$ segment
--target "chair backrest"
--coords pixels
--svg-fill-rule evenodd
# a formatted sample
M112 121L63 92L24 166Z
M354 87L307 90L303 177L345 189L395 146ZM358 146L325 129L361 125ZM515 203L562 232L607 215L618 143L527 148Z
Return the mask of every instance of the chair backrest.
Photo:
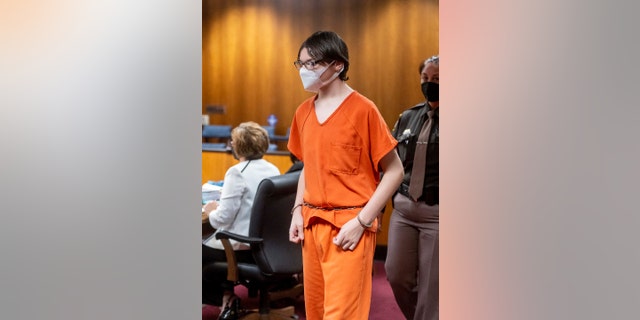
M300 244L296 244L289 241L289 228L291 220L290 212L294 204L300 172L296 172L267 178L259 184L252 208L249 236L262 238L263 242L258 245L252 245L253 255L261 271L266 274L293 274L302 272L302 249Z
M204 125L202 131L202 137L205 138L219 138L226 139L230 138L231 134L231 126L229 125Z

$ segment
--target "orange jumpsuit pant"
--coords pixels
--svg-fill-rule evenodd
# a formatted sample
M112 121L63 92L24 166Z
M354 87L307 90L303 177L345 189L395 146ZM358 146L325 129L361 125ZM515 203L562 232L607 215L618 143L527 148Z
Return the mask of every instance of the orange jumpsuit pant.
M376 240L376 232L365 231L356 248L352 251L344 250L333 243L333 239L337 236L340 229L321 219L317 219L316 222L304 229L303 254L304 293L306 316L308 320L368 320L371 299L373 258Z

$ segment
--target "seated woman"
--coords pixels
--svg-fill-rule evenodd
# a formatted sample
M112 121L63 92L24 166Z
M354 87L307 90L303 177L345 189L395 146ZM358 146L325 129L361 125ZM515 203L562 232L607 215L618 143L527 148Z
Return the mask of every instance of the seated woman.
M251 208L259 183L265 178L281 174L276 166L262 158L269 146L269 140L267 131L255 122L244 122L232 130L231 137L231 145L233 156L241 162L229 168L225 175L220 201L208 203L204 207L204 214L208 215L209 221L213 228L219 230L225 230L242 235L248 235ZM210 294L217 301L222 295L222 311L219 319L237 319L240 301L234 294L233 284L225 279L207 279L203 277L203 297ZM221 242L212 236L203 242L202 251L202 258L203 266L217 261L226 261L225 253ZM231 240L238 262L253 262L253 258L248 245Z

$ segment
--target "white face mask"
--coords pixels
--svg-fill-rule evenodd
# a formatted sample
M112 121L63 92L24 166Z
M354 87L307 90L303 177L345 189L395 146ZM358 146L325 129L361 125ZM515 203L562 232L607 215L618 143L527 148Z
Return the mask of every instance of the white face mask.
M326 81L322 81L320 78L333 62L328 65L322 68L315 70L309 70L304 67L300 68L299 72L303 85L304 89L311 92L318 92L321 87L334 80L342 71L342 69L334 74Z

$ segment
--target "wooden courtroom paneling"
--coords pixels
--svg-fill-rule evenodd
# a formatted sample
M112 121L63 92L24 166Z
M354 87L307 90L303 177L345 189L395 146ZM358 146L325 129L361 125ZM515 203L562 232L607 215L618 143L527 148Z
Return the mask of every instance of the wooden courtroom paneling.
M274 114L279 118L275 132L284 136L296 107L311 94L303 90L298 72L293 65L301 42L317 30L332 30L340 34L348 45L351 63L348 84L376 103L390 128L401 111L424 100L420 90L418 68L420 61L438 52L438 0L409 0L405 1L385 0L374 1L354 0L277 0L215 1L203 0L202 92L203 114L207 105L225 105L227 114L210 114L210 122L214 124L230 124L234 127L241 122L252 120L264 125L269 114Z
M349 85L375 102L390 129L403 110L425 99L420 91L418 65L422 60L439 52L439 0L380 0L376 1L354 0L280 0L276 1L258 0L203 0L202 59L202 109L204 115L207 105L222 105L226 107L226 114L210 114L211 124L229 124L235 126L244 121L255 121L264 125L269 114L277 115L276 134L284 135L291 122L296 107L311 94L303 90L298 72L293 66L300 44L316 30L329 30L337 32L348 43L350 58ZM232 158L203 152L203 183L208 175L216 178L206 180L221 180L227 168L234 163ZM378 244L387 244L387 227L391 211L388 203L382 232L378 234ZM276 164L282 171L291 164L287 157L287 164Z

